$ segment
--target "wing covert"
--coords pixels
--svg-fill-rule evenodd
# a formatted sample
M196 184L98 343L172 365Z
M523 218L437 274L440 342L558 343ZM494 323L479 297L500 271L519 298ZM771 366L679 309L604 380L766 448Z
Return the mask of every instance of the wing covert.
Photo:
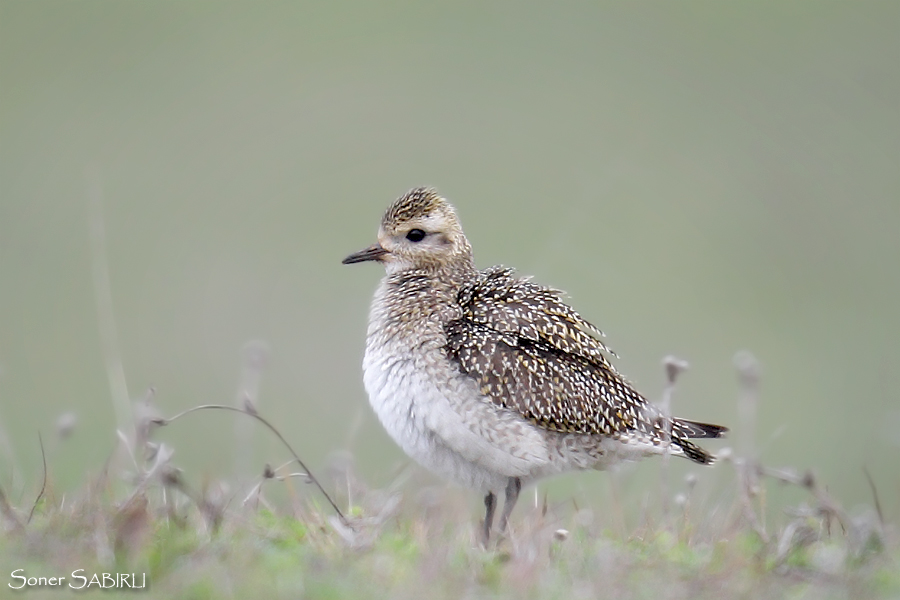
M460 369L478 382L482 393L497 404L516 411L541 426L554 431L612 435L637 430L654 429L652 422L659 413L619 375L604 354L612 352L597 338L603 334L560 299L561 292L514 277L511 269L495 267L482 272L478 280L464 287L458 295L463 317L446 324L448 355L457 362Z

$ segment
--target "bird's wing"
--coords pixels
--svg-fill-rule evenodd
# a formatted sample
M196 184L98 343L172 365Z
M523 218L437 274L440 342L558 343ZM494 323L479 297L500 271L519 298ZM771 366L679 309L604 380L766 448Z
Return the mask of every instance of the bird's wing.
M661 435L667 435L666 421L660 412L642 396L613 367L606 354L614 355L599 339L603 334L560 299L561 292L514 277L512 269L495 267L482 272L477 280L461 289L458 299L463 315L446 326L448 354L461 370L477 381L482 394L501 406L513 410L542 427L554 431L626 437L636 435L658 441ZM688 437L688 423L673 419L671 433L673 441Z

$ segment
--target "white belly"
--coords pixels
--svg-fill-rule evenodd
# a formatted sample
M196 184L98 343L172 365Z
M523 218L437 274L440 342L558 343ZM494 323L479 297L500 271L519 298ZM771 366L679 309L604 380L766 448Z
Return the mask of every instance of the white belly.
M548 463L546 444L543 435L523 419L478 397L474 384L450 369L442 370L440 365L447 361L440 350L415 360L402 354L367 349L364 365L364 382L372 407L387 432L407 454L428 469L461 485L485 491L499 491L504 489L510 476L528 479L531 473Z

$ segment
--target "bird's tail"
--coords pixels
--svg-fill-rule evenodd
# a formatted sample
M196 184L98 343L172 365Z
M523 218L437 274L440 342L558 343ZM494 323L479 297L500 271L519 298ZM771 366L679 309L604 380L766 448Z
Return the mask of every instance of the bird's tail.
M672 433L673 437L682 438L720 438L728 431L727 427L677 418L673 419Z
M680 447L686 457L700 464L712 464L716 458L711 453L689 440L689 438L720 438L728 431L727 427L675 418L673 422L672 431L672 443Z

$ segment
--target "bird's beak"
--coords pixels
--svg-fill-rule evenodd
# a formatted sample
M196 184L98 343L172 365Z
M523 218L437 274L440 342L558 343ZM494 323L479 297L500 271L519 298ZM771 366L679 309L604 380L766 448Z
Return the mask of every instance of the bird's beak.
M350 264L367 261L380 260L384 255L389 253L389 251L384 249L378 242L369 247L348 256L342 260L342 264Z

